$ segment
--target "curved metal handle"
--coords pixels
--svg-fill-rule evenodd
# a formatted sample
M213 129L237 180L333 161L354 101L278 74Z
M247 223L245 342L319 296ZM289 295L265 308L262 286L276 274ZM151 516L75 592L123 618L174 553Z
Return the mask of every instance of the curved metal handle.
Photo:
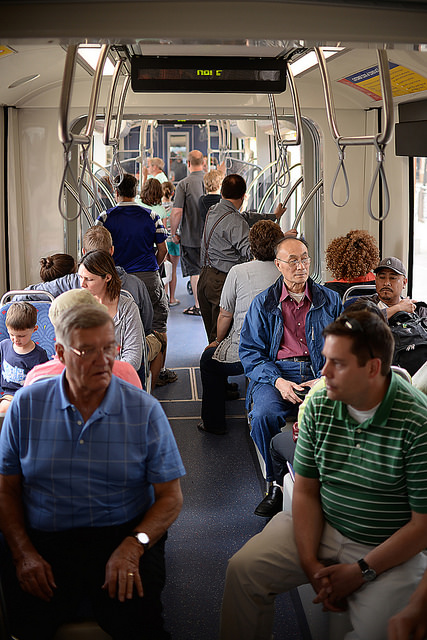
M90 140L92 139L96 118L96 114L98 103L103 70L109 49L109 45L105 44L101 46L101 50L92 84L92 88L87 123L85 128L84 135Z
M320 179L312 189L306 197L299 210L296 217L292 228L296 228L300 221L308 205L316 193L323 185L323 179Z
M121 59L116 62L116 63L111 83L110 88L105 119L103 142L105 146L109 146L111 144L110 139L110 128L113 114L115 94L117 89L121 69L125 61Z
M342 146L373 145L379 144L386 145L391 138L394 124L393 100L390 75L387 54L385 50L377 50L378 66L383 99L384 113L384 129L382 133L369 136L349 136L345 137L340 135L336 120L336 112L329 74L327 68L325 57L321 48L316 47L315 50L319 66L322 82L327 114L328 124L334 141Z

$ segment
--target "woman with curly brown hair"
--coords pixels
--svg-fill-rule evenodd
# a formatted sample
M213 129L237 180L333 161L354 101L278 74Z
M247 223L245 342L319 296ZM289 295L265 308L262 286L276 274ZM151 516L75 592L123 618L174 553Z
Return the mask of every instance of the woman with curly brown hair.
M374 237L364 230L351 230L347 235L334 238L329 244L326 251L326 265L328 269L334 277L334 280L324 283L327 287L338 292L342 296L352 286L359 284L369 284L375 282L375 276L371 271L379 264L379 251Z

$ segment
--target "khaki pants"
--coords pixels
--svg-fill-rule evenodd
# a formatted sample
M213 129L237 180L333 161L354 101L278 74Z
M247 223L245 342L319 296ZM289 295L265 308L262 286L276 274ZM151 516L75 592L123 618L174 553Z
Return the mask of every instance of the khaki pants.
M270 640L272 633L275 595L307 583L307 578L300 565L293 530L292 516L287 512L280 512L270 521L262 532L252 538L230 559L227 571L221 619L220 640ZM410 560L379 575L374 582L367 583L348 598L349 613L353 630L345 635L345 640L387 640L387 624L390 617L406 606L412 593L421 579L426 566L426 557L420 552ZM365 556L373 547L353 542L326 523L324 530L318 556L325 564L338 563L352 563Z

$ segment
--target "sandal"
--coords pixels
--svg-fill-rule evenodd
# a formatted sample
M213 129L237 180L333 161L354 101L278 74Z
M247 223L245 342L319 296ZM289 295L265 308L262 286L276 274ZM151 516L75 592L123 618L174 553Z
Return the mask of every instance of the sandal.
M201 314L200 308L199 308L194 305L193 306L188 308L183 311L183 314L194 316L200 316Z
M178 305L180 304L180 300L177 299L173 302L169 302L169 307L173 307Z

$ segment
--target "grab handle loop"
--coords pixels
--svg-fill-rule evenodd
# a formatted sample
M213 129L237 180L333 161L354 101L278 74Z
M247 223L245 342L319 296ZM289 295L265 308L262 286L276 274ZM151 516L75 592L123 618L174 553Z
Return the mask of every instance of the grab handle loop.
M380 145L377 141L375 141L377 164L369 191L367 204L369 216L374 220L378 222L381 222L385 220L390 210L390 197L388 185L384 168L385 155L384 152L384 145ZM374 189L377 179L380 181L383 187L384 199L384 210L382 215L377 217L373 214L372 207L372 202Z
M339 158L339 162L332 182L330 196L331 194L331 200L334 205L338 207L342 207L346 205L349 200L350 195L350 191L348 177L344 162L345 158L345 145L340 145L337 141L338 152ZM343 179L345 184L346 194L344 201L345 202L339 203L335 200L335 189L340 170L342 170Z

